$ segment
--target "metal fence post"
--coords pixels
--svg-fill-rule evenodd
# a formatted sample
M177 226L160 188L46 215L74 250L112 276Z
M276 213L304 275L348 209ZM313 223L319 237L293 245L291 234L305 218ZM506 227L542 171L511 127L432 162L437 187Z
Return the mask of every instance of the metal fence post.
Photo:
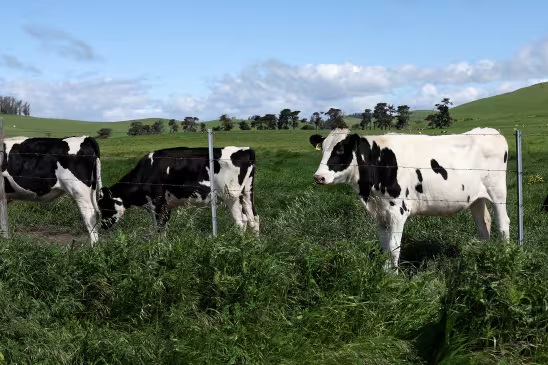
M4 177L0 175L0 229L2 237L6 239L9 238L8 221L8 216L7 201L5 191ZM0 168L3 164L4 152L4 119L0 117Z
M516 148L517 186L518 218L518 243L522 246L524 238L523 221L523 190L522 186L523 182L522 148L522 135L521 131L517 130L515 135L516 137Z
M209 172L211 195L211 201L212 221L213 237L217 237L217 228L216 205L216 189L214 185L214 165L213 142L213 133L212 129L208 129L208 136L209 158Z

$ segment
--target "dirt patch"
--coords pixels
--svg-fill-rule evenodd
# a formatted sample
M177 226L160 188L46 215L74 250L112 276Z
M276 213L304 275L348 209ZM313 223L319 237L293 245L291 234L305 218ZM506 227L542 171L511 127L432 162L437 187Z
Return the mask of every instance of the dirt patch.
M42 240L46 240L52 243L64 246L70 246L79 247L86 243L89 239L88 235L73 235L65 227L51 226L34 226L32 227L20 227L12 232L14 234L23 234L29 236L38 238Z

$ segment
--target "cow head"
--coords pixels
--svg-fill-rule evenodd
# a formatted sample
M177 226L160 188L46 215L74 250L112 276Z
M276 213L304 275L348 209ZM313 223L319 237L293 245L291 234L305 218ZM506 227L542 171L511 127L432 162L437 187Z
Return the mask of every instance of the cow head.
M312 135L309 139L313 146L322 151L322 159L318 168L314 176L314 181L318 184L335 184L349 182L357 164L356 151L357 151L360 138L357 134L350 134L349 129L337 129L331 131L327 137L323 137L318 134Z
M119 221L125 212L125 208L121 199L113 196L113 195L110 189L103 187L101 190L100 199L98 200L98 204L101 211L102 222L101 223L103 229L110 229L115 224Z

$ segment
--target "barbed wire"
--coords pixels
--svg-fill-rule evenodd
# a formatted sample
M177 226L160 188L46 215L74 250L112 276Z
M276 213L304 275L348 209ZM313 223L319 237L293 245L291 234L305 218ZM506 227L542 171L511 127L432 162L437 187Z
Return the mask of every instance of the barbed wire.
M349 132L336 132L332 130L324 129L267 129L263 130L248 130L212 131L213 134L225 135L238 134L263 134L268 133L302 135L311 133L316 134L339 135L358 134L362 136L407 136L411 135L432 136L497 136L500 134L492 133L468 133L466 132L440 133L448 130L430 129L392 130L365 130L347 129ZM64 130L44 130L22 129L13 129L5 128L5 133L19 132L26 133L37 133L46 135L51 134L63 134L67 136L61 138L80 137L90 137L100 139L97 135L93 135L89 132ZM130 137L171 136L198 135L203 134L207 139L207 132L205 131L165 133L154 134L128 135L127 132L117 131L112 131L111 134L122 135ZM499 131L516 132L520 128L512 127L475 127L478 128L489 128ZM540 132L535 133L522 131L522 136L548 136L548 132L544 133ZM37 136L21 136L20 135L5 137L7 139L17 137L37 138ZM415 132L427 132L425 133L417 133Z

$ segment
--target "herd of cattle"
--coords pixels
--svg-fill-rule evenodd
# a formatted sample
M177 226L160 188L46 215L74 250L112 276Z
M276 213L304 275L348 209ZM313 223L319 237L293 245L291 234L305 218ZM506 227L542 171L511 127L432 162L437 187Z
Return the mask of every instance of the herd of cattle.
M390 253L392 264L397 267L403 229L408 218L415 215L448 216L469 208L476 224L479 238L488 240L491 230L491 219L486 203L492 202L499 234L504 241L509 239L509 219L506 207L507 188L506 175L508 156L507 140L496 130L489 128L477 128L462 134L446 134L439 136L400 134L391 133L377 136L361 136L346 129L333 129L327 137L316 134L309 137L310 143L323 154L313 179L318 184L347 184L353 187L366 210L375 218L382 248ZM259 234L259 217L254 204L255 151L248 147L234 147L214 148L214 172L209 171L208 149L179 147L154 151L141 158L134 168L109 188L102 186L100 152L99 146L93 138L83 136L60 139L17 137L5 139L2 171L4 178L7 201L20 200L49 202L64 194L71 196L78 207L93 244L98 241L98 222L106 230L118 222L129 207L136 206L145 208L152 213L156 227L161 228L168 222L171 210L184 204L205 205L210 204L212 183L219 198L229 210L236 226ZM542 209L548 212L548 195Z

